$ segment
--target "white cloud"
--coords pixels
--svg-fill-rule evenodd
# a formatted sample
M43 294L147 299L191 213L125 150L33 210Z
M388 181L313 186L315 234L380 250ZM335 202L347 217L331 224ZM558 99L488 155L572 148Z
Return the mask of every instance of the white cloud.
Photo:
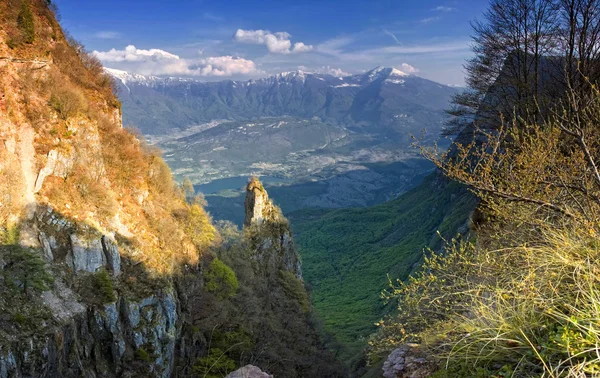
M160 49L150 49L148 50L138 49L133 45L129 45L123 50L112 49L106 52L95 51L92 53L101 60L108 62L131 62L153 60L151 61L170 60L176 60L180 59L179 56L172 54Z
M419 69L407 63L402 63L399 67L400 70L406 73L415 73L419 72Z
M103 39L116 39L120 38L121 34L119 32L113 31L101 31L94 33L94 35L92 35L96 38Z
M396 43L401 44L401 43L398 39L395 34L390 31L386 29L382 29L383 32L393 38L393 39Z
M279 54L299 53L311 51L314 47L311 45L306 45L301 42L296 42L292 49L291 36L288 32L278 32L272 33L267 30L248 30L238 29L233 37L234 41L241 43L265 45L270 53Z
M314 46L310 45L306 45L302 42L296 42L294 45L292 52L302 53L303 52L308 52L312 50Z
M327 74L338 77L342 77L351 75L350 73L346 72L339 68L333 68L329 66L324 66L315 70L316 73L325 74Z
M425 24L433 22L438 20L441 18L438 16L434 16L436 17L431 17L425 18L420 20L421 23Z
M251 60L229 56L221 56L217 57L211 57L203 59L189 68L195 71L197 70L201 76L221 76L244 75L257 73L257 69L255 63Z
M455 10L455 8L446 6L438 6L434 8L433 7L432 11L441 12L450 12Z
M180 58L179 56L160 49L151 49L147 50L139 49L132 45L129 45L123 50L112 49L106 52L95 51L92 53L104 63L120 63L122 68L129 71L145 75L164 75L187 76L219 76L250 75L260 73L253 61L239 57L227 56L210 57L192 60Z

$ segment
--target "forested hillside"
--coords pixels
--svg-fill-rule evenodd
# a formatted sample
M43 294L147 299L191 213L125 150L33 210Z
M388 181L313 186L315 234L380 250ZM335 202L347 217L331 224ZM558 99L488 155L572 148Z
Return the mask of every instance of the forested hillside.
M475 199L463 186L449 181L435 172L426 178L421 184L398 198L373 207L363 208L330 210L324 209L294 211L290 216L304 264L304 276L310 287L315 309L323 319L326 331L332 334L337 341L336 345L344 359L359 363L361 350L366 346L366 339L375 329L375 323L390 310L380 298L380 292L387 287L388 276L405 280L422 262L428 248L438 251L444 241L468 230L469 216L475 205Z

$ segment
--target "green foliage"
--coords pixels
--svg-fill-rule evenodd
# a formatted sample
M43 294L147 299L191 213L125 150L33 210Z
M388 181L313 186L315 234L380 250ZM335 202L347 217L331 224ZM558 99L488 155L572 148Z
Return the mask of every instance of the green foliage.
M426 261L421 271L407 282L394 282L387 298L398 302L398 314L381 322L378 334L371 342L372 353L390 349L399 343L416 340L430 349L431 355L445 359L442 365L469 367L487 377L586 377L600 374L598 347L600 343L600 270L600 244L597 239L600 228L600 180L594 160L600 150L600 135L596 126L600 117L600 93L593 85L590 94L568 92L569 104L551 114L543 124L520 125L516 120L510 121L493 133L481 132L477 139L486 142L455 146L452 155L429 155L446 175L471 187L482 199L481 211L487 218L476 226L477 241L451 242L444 254L435 254Z
M236 362L230 358L219 348L211 348L208 355L199 359L194 366L193 370L199 377L208 378L222 378L232 371L236 369Z
M226 299L221 299L206 290L207 276L211 264L206 265L204 277L189 274L179 286L186 294L181 296L181 306L189 309L184 316L184 332L192 334L185 338L193 343L188 348L192 351L198 343L194 340L204 340L203 344L208 346L208 351L201 350L194 371L189 373L201 377L205 374L227 374L207 369L217 361L217 367L222 361L228 369L227 360L233 360L238 367L250 364L265 367L269 373L281 378L308 377L347 377L343 367L322 344L315 329L314 321L299 303L299 298L307 297L306 293L296 292L304 290L301 284L295 277L284 283L279 271L270 271L250 257L256 252L250 248L251 242L228 223L225 228L232 228L217 251L219 259L215 266L225 265L233 270L238 284L237 294ZM200 290L200 280L204 281L204 290Z
M333 334L344 346L342 358L348 360L363 349L366 343L365 338L375 330L374 324L391 308L382 303L379 294L388 285L387 274L404 280L422 260L424 248L440 249L442 242L436 231L446 238L454 236L458 229L466 224L469 214L475 206L475 198L463 186L449 182L437 174L433 174L424 180L422 184L393 201L367 208L328 210L304 210L292 213L290 217L302 258L304 278L311 289L314 308L324 321L325 330Z
M297 301L301 309L306 313L310 312L310 302L306 291L303 284L292 272L280 270L279 273L279 282L283 289L289 296Z
M100 296L102 303L108 303L115 302L117 298L114 292L113 284L110 275L105 269L101 269L93 275L93 284L96 293Z
M40 251L14 244L12 245L5 245L0 247L0 255L6 264L0 273L7 287L14 291L21 291L27 294L31 291L41 291L48 290L48 286L53 282L53 278L46 269L44 260L42 259Z
M141 347L137 349L135 353L137 361L138 360L144 362L150 362L151 360L151 358L150 353L149 353L142 347Z
M210 264L204 275L205 283L204 287L206 291L213 293L220 299L228 299L235 295L239 287L239 283L233 270L220 260L218 258L214 258Z
M32 44L35 39L35 27L33 15L29 6L27 2L23 0L21 7L20 13L18 15L17 21L18 27L21 33L24 43Z
M27 319L26 316L19 312L13 315L13 320L19 324L24 325Z
M0 234L0 242L3 244L11 245L15 245L19 244L20 234L20 228L15 224L8 224L7 228Z

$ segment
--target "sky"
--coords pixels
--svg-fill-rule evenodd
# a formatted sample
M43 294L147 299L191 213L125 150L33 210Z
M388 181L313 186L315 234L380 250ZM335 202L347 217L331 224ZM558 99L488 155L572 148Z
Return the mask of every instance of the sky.
M481 17L487 6L487 0L422 0L418 1L396 0L295 1L281 0L106 0L102 1L54 0L60 11L61 25L101 60L106 67L147 75L192 77L207 81L257 78L281 72L300 70L341 76L363 72L379 66L392 67L448 85L464 85L464 63L472 54L470 50L471 21Z

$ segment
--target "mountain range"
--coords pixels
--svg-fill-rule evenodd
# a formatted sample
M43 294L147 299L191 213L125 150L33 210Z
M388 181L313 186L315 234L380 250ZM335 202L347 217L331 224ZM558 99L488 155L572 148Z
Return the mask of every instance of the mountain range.
M277 183L271 190L285 212L308 207L340 207L372 205L393 198L414 186L432 167L411 146L413 136L423 137L425 142L431 144L437 139L446 118L444 110L458 90L390 67L378 67L365 73L342 77L301 71L287 72L256 80L238 81L203 82L192 79L145 76L112 69L106 69L116 79L123 108L124 123L138 128L151 144L159 145L178 182L188 177L207 196L210 210L214 217L229 219L242 205L244 179L250 175L261 176L267 186Z
M121 88L119 96L125 109L124 122L136 126L146 135L164 134L176 129L182 129L216 120L242 120L258 117L273 117L288 116L304 118L318 117L324 123L335 123L354 128L370 126L370 131L394 131L402 133L413 124L427 123L433 132L438 126L437 113L447 107L448 99L457 92L456 88L443 85L414 75L410 75L391 67L378 67L365 73L342 77L299 71L283 73L257 80L237 81L203 82L191 79L145 76L112 69L106 70L117 79Z

